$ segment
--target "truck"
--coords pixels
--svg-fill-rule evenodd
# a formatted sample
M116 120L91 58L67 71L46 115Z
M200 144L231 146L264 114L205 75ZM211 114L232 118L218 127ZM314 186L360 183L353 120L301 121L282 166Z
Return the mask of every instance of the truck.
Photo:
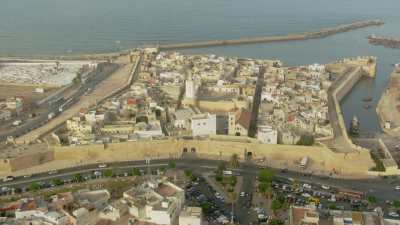
M301 161L300 163L300 167L303 169L305 169L307 167L308 161L308 156L304 156Z
M56 113L52 112L48 114L48 120L50 120L56 115L54 114Z

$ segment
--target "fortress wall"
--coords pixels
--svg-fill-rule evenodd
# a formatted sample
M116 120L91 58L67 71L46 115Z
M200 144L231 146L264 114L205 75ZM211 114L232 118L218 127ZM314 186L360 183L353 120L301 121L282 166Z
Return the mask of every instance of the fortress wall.
M29 167L40 165L54 160L55 159L54 155L54 151L48 151L46 152L40 152L38 153L21 156L17 158L11 159L9 160L9 164L11 172L19 170L28 168Z
M368 152L345 153L335 153L325 147L313 146L314 147L287 145L271 145L255 143L230 142L226 141L193 140L162 140L158 141L149 141L129 142L110 144L105 149L103 145L95 145L68 147L55 147L55 161L68 161L73 165L77 163L86 163L137 160L142 160L147 157L155 159L180 158L185 147L189 153L194 149L198 158L218 160L216 159L228 160L232 154L237 154L243 161L245 151L251 152L254 160L266 160L270 166L278 167L287 167L293 169L297 168L300 161L304 156L308 156L310 160L309 166L312 171L328 173L334 169L339 172L345 174L351 174L366 175L369 168L374 166Z

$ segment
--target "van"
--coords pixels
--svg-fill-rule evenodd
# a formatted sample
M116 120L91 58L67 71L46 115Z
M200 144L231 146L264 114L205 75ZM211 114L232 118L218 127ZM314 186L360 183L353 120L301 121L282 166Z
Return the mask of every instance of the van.
M223 175L233 175L233 172L229 170L224 170L223 173Z

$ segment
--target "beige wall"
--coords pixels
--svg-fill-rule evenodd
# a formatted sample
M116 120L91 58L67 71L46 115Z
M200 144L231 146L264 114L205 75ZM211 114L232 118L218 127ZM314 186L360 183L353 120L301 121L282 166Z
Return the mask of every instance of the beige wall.
M207 101L199 100L197 105L200 109L210 111L225 111L223 112L235 111L235 109L239 108L243 108L248 109L249 107L249 103L246 101Z
M334 169L343 174L348 174L367 175L367 171L374 166L368 151L362 151L354 153L335 153L325 147L312 147L289 145L269 145L265 144L222 141L196 140L164 140L160 141L150 141L128 142L111 144L106 148L102 145L94 145L70 147L55 147L55 159L63 162L67 161L74 165L78 163L136 160L142 160L146 157L157 158L173 158L180 157L185 147L189 151L195 147L198 157L213 159L223 159L227 160L233 154L238 154L241 159L243 159L245 150L252 153L254 159L265 159L264 162L271 166L278 167L288 167L295 170L299 168L298 165L302 157L307 156L310 158L309 168L316 173L328 173Z

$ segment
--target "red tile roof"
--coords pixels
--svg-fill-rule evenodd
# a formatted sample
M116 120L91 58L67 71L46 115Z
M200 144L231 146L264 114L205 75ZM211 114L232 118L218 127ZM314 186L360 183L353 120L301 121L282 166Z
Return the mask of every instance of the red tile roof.
M241 110L239 114L240 115L236 114L236 123L241 125L243 127L248 130L250 128L251 116L252 118L251 112L247 111L249 110L241 109Z

